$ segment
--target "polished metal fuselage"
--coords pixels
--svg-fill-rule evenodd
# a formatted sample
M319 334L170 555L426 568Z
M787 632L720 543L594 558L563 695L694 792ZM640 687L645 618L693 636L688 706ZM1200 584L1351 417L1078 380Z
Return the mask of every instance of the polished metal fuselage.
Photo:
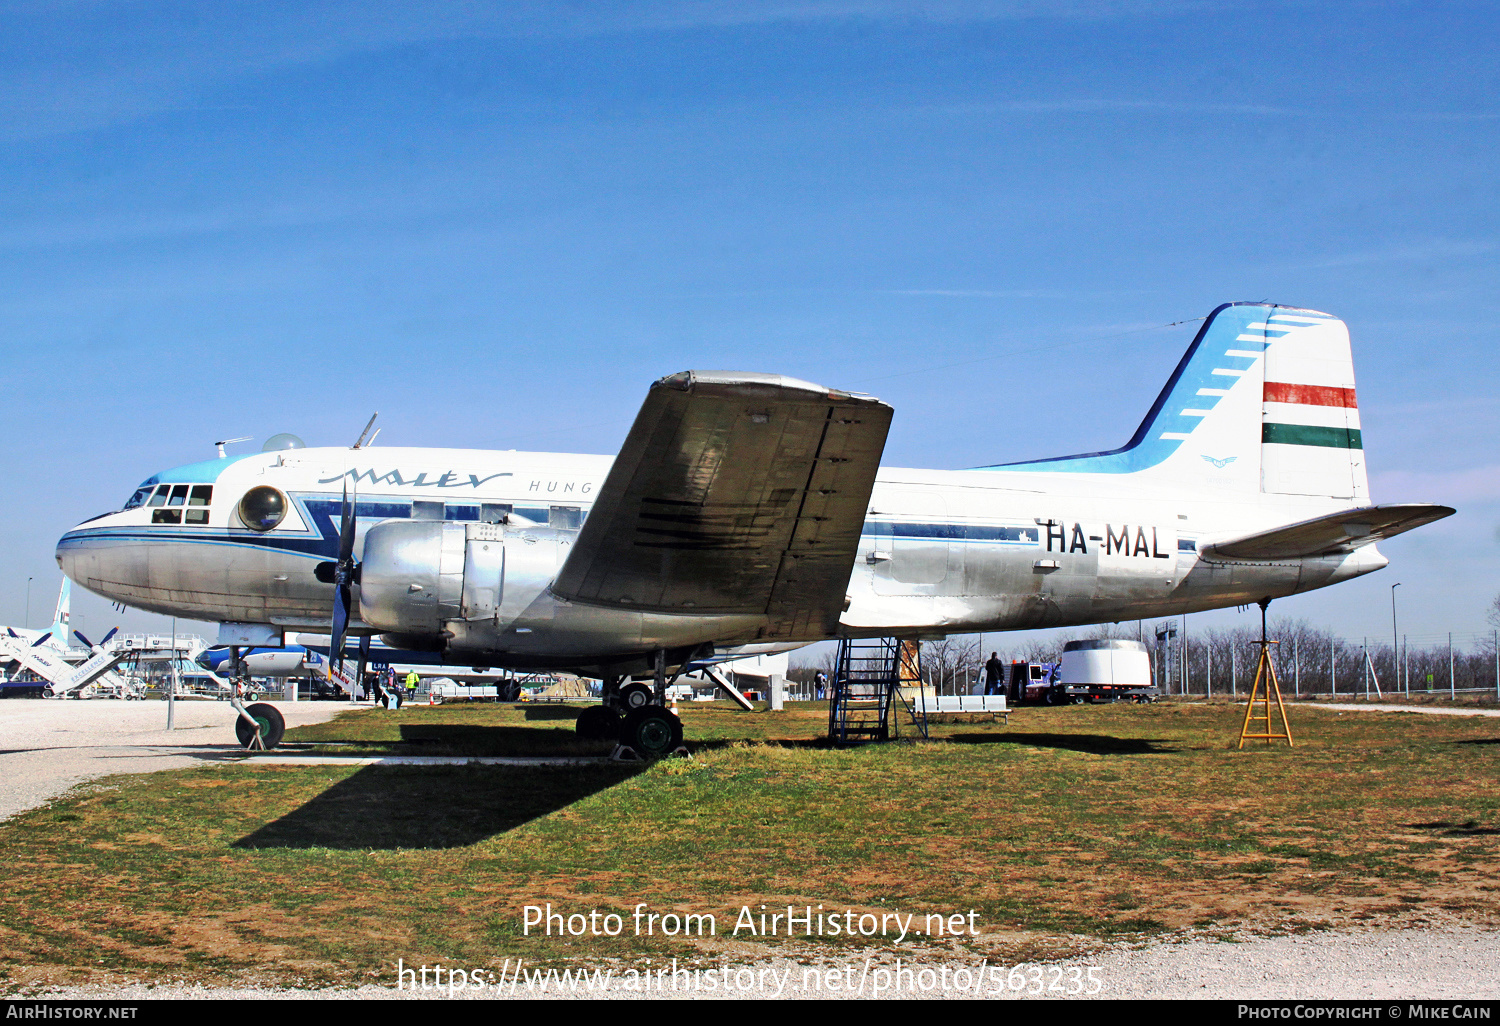
M562 600L548 589L613 461L606 456L463 450L377 448L289 450L182 467L182 477L212 483L214 492L206 524L161 525L145 507L95 517L67 533L56 548L59 565L71 579L105 598L169 616L307 630L328 625L333 589L313 575L317 564L337 557L339 513L347 487L359 513L355 552L365 554L367 537L394 546L398 535L437 535L437 562L416 555L391 578L368 610L355 589L354 631L423 635L451 661L501 666L590 668L633 659L655 650L754 643L764 617L656 613ZM843 636L927 637L1165 616L1274 598L1326 586L1385 566L1373 544L1343 555L1274 563L1205 560L1204 543L1325 515L1350 504L1333 498L1160 490L1143 495L1131 475L882 469L876 482L839 627ZM235 512L240 496L257 485L272 485L291 499L286 521L264 534L243 526ZM425 606L391 599L423 574L432 574L431 632ZM503 566L503 586L487 587L497 561ZM507 524L486 523L495 509L507 509ZM392 626L411 615L414 630ZM435 526L393 528L401 521Z

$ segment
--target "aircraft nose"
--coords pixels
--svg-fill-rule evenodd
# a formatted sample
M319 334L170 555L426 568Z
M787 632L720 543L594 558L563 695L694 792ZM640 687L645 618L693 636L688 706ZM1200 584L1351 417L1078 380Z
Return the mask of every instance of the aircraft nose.
M58 542L55 552L55 558L60 570L70 579L77 581L74 571L76 563L76 551L69 543L69 535L65 534Z
M110 586L130 585L135 575L137 559L121 541L100 531L92 530L86 522L64 534L56 545L55 558L60 570L75 583L107 598L123 602L128 596L111 593L116 589Z

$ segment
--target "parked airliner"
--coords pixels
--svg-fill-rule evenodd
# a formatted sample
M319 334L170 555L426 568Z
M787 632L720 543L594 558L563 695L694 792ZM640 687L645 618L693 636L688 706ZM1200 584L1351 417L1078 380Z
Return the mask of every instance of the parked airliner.
M1347 327L1327 313L1269 304L1237 302L1211 312L1131 441L1116 450L958 471L878 468L893 410L877 399L775 375L684 371L654 383L618 457L451 449L286 447L192 464L146 478L120 510L85 522L62 536L56 558L69 578L109 599L160 613L222 622L268 645L285 629L380 634L393 646L438 652L445 662L530 669L565 668L605 679L608 704L624 710L622 676L666 673L737 645L787 646L835 637L920 638L1164 616L1277 598L1349 580L1387 565L1374 542L1452 514L1448 506L1370 504ZM623 730L649 748L680 739L680 724L642 688Z

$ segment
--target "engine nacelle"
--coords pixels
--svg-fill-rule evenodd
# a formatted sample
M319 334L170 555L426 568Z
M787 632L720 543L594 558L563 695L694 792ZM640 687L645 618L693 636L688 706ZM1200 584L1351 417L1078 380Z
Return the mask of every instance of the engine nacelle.
M359 603L361 619L384 632L437 638L454 632L454 620L497 633L521 617L545 593L577 532L541 527L446 521L389 520L372 526L366 534L360 572Z
M550 588L579 531L535 525L392 519L373 525L365 536L358 594L359 616L391 642L410 649L441 651L448 660L515 666L620 667L639 655L661 649L686 651L721 639L750 640L764 623L764 614L728 615L656 612L572 602L554 597Z

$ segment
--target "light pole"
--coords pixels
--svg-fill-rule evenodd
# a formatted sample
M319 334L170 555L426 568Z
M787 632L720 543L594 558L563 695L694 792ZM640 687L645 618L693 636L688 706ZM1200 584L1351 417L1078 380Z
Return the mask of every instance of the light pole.
M1399 636L1397 632L1397 623L1395 589L1401 585L1400 581L1391 586L1393 630L1393 671L1398 677L1400 672L1399 649Z
M23 626L27 629L29 629L29 598L33 577L28 577L27 581L26 604L25 621Z

